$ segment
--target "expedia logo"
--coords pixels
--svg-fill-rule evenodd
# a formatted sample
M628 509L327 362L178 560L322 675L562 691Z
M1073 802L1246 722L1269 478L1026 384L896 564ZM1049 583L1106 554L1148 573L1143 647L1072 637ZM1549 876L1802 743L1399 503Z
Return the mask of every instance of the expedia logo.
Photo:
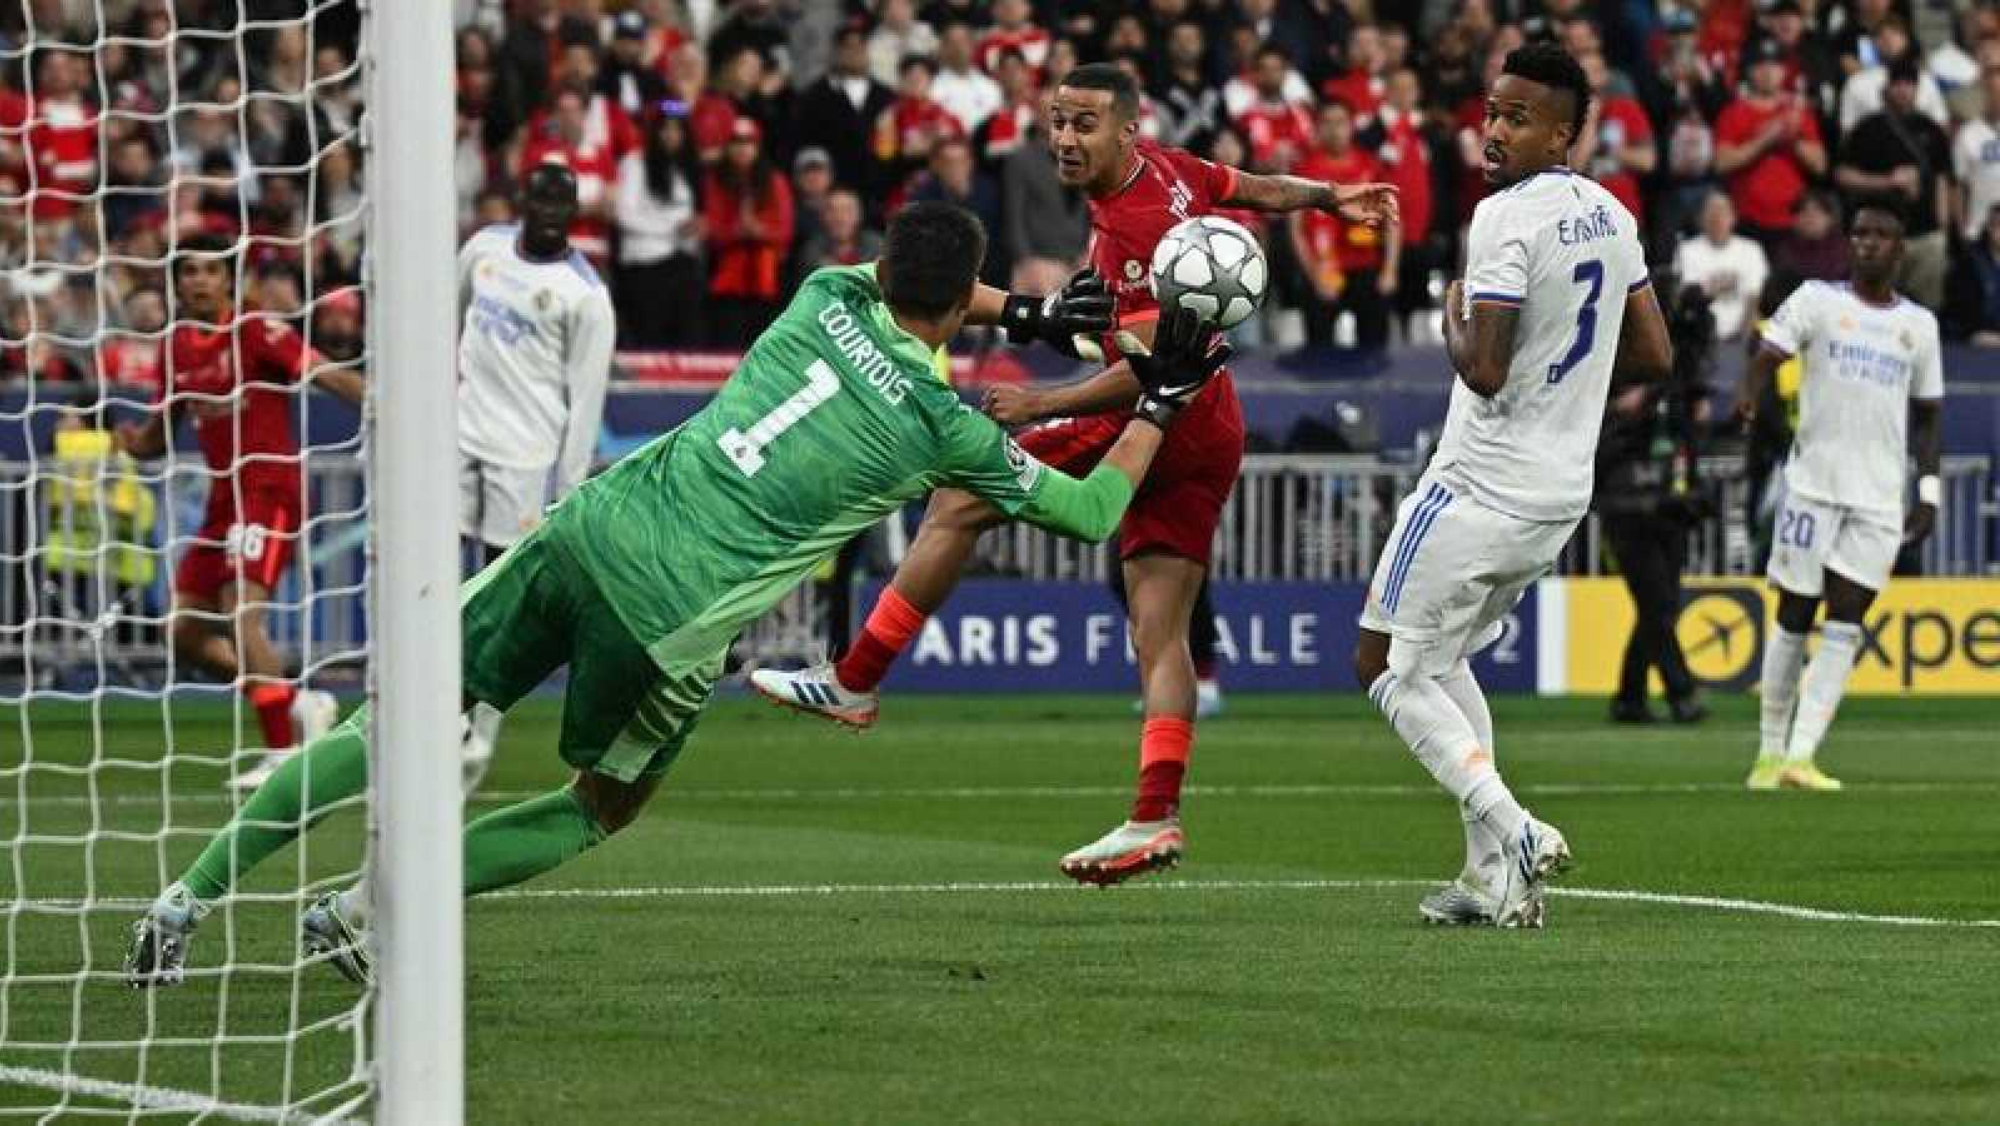
M1760 673L1764 620L1764 603L1757 589L1746 587L1711 587L1691 586L1684 591L1682 609L1676 632L1692 676L1705 687L1728 691L1743 690L1755 683Z

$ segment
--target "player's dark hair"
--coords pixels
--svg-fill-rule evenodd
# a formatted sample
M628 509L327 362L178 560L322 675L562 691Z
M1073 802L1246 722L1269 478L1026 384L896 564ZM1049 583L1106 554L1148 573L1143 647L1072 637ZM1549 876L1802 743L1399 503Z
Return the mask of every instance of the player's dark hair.
M1113 63L1096 62L1076 66L1065 75L1059 85L1073 89L1100 90L1111 94L1114 109L1121 120L1135 120L1139 111L1139 87L1136 79Z
M944 316L969 296L986 252L986 232L970 211L942 201L921 201L902 209L889 223L882 257L877 267L877 278L890 308L933 320Z
M1510 52L1504 61L1502 73L1514 75L1540 84L1554 91L1569 93L1571 101L1572 141L1580 137L1591 97L1588 81L1580 64L1567 50L1553 42L1540 41L1529 43Z
M1886 215L1896 221L1899 235L1907 232L1910 222L1909 208L1900 196L1890 193L1878 193L1864 196L1858 199L1848 213L1846 228L1851 234L1855 223L1863 212L1872 211Z
M173 282L178 282L183 268L187 263L199 259L221 259L234 281L234 260L237 249L236 242L221 235L210 232L201 232L180 240L175 247L170 262L170 275Z

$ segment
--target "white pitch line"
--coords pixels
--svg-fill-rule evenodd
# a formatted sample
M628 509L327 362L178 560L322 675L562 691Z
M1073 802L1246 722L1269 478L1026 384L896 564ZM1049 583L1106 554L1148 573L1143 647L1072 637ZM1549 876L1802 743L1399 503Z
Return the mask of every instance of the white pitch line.
M738 885L670 885L625 887L520 888L481 895L480 900L615 900L724 898L822 898L849 895L858 896L1080 893L1080 884L1057 881L958 881L917 883L853 883ZM1556 897L1646 904L1775 916L1804 921L1916 927L2000 929L2000 919L1965 919L1856 912L1755 900L1646 891L1551 886L1547 893ZM1404 878L1360 879L1218 880L1154 880L1121 887L1124 893L1298 892L1433 888L1441 881ZM84 910L82 901L62 899L16 900L16 907ZM91 909L142 908L149 900L102 897L88 904Z
M975 800L1097 798L1130 796L1130 786L1052 786L837 787L833 788L775 787L662 789L662 801L694 802L943 799ZM1193 784L1183 790L1190 797L1238 798L1335 796L1422 797L1442 793L1434 784L1376 784L1300 783L1292 784ZM1746 793L1740 781L1673 783L1527 783L1514 786L1517 793L1545 796L1637 796ZM2000 791L2000 782L1975 780L1959 782L1848 782L1846 791L1868 794L1922 794ZM163 799L156 793L124 793L100 796L95 803L116 806L158 805ZM480 803L515 802L541 797L548 791L511 790L480 792L473 800ZM87 807L94 803L88 795L29 795L27 805ZM248 799L224 794L182 793L171 796L173 804L222 805ZM1771 800L1759 794L1754 800Z
M283 1107L230 1103L196 1092L164 1087L124 1083L39 1069L0 1065L0 1084L13 1084L63 1092L67 1094L125 1102L138 1109L180 1111L248 1122L284 1122L305 1118Z

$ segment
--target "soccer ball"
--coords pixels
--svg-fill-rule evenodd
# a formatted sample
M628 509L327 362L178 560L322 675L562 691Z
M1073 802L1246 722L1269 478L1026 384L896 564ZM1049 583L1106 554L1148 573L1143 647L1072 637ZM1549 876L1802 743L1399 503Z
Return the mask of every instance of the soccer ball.
M1249 317L1264 299L1269 269L1258 241L1246 228L1226 218L1206 216L1181 221L1167 232L1156 246L1150 267L1153 294L1164 312L1183 307L1192 309L1204 323L1227 330Z

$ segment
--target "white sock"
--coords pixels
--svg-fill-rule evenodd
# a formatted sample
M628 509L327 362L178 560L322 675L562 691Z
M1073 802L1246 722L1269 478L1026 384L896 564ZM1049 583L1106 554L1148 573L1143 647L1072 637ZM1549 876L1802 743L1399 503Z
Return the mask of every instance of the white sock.
M1786 752L1805 654L1806 634L1790 632L1781 625L1776 625L1765 642L1762 665L1761 688L1760 757L1782 757Z
M1470 724L1436 680L1421 675L1407 678L1386 671L1370 686L1369 695L1416 756L1439 783L1475 817L1506 839L1518 833L1526 815L1494 770L1491 756L1479 742Z
M1491 754L1496 754L1490 707L1467 660L1462 660L1438 680L1438 684L1469 724L1480 745ZM1502 850L1501 840L1487 827L1486 823L1461 806L1466 852L1465 868L1467 873L1476 874L1489 865L1498 863ZM1493 763L1497 770L1497 755Z
M1805 673L1796 715L1786 749L1787 758L1794 762L1811 761L1843 697L1845 685L1856 659L1861 639L1861 627L1853 623L1828 621L1822 626L1820 643Z

